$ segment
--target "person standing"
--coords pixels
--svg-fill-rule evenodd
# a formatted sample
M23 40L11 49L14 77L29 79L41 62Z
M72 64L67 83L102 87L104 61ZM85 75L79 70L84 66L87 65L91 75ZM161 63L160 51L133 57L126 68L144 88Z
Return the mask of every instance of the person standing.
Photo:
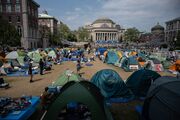
M43 75L44 63L42 59L41 58L39 63L40 71L40 75Z
M31 60L29 64L29 68L28 72L30 76L30 83L34 82L33 81L32 79L33 79L32 66L32 62Z
M79 60L77 60L77 66L76 64L77 72L78 74L81 68L81 61Z

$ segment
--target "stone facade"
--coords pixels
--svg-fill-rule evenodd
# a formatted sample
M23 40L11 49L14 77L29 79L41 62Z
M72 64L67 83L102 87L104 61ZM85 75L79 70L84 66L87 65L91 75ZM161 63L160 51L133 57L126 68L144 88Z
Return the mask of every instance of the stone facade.
M39 26L47 26L49 29L52 35L56 35L57 33L57 25L58 21L55 17L48 15L48 12L47 11L43 11L43 13L41 14L39 14L39 21L38 19L39 23ZM51 38L44 38L42 42L40 43L42 43L42 47L45 48L49 46L49 39ZM41 36L42 35L38 36L41 37Z
M115 41L122 41L123 39L124 31L125 30L121 28L120 25L115 24L111 19L105 18L100 18L102 19L98 19L95 21L90 25L85 26L85 28L87 28L90 33L90 38L93 42L97 43L95 42L101 40L108 41L106 40Z
M177 38L178 31L180 31L180 17L176 18L172 20L166 22L166 26L165 37L167 43L168 41L169 45L172 45L176 42Z
M38 12L39 4L38 4L33 0L0 0L0 12L3 18L4 19L8 21L16 27L19 33L22 37L21 38L21 47L24 47L25 49L32 48L37 48L38 46L38 40L39 42L38 35Z

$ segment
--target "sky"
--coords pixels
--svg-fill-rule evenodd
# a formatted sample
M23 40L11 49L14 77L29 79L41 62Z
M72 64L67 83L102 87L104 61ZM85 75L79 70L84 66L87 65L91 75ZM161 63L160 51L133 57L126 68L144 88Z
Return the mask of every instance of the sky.
M151 29L151 27L155 26L158 22L163 26L165 27L165 22L171 20L175 18L180 17L180 0L35 0L39 5L40 3L39 13L42 13L43 10L47 10L49 15L53 16L64 23L68 25L71 30L75 30L82 26L89 24L90 24L94 21L99 18L109 18L113 20L116 24L120 24L120 26L126 29L131 27L135 27L139 29L140 31L145 32L149 32Z

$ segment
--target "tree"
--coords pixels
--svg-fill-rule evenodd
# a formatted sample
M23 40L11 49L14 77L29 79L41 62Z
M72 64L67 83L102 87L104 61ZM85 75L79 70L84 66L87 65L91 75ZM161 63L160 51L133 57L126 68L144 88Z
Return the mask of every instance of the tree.
M73 42L77 42L77 38L75 34L72 32L68 34L68 36L67 40Z
M138 39L140 34L139 30L135 28L130 28L126 30L125 33L125 40L128 41L133 42L137 42Z
M6 45L10 46L14 46L12 47L16 46L20 46L21 45L21 41L19 40L21 40L21 36L16 29L15 26L14 26L9 23L7 22L9 21L3 20L0 16L0 27L1 25L0 30L0 45L3 46L8 46Z
M84 41L82 42L87 41L88 41L89 36L89 32L87 31L88 30L83 27L79 27L77 32L78 40L79 41Z
M61 23L58 28L58 33L61 41L62 40L67 40L69 35L71 32L69 28L66 24Z

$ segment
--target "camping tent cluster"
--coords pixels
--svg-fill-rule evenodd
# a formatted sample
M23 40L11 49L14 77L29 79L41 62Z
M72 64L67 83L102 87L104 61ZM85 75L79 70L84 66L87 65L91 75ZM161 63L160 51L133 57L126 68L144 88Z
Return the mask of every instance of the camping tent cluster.
M170 60L167 59L168 56L165 55L161 53L156 52L158 53L154 54L156 53L151 54L139 51L138 52L133 50L122 50L114 49L98 48L96 51L96 55L99 56L100 60L108 64L111 64L120 67L126 71L128 72L131 71L138 70L144 68L146 69L155 71L160 72L166 70L164 69L169 69L172 64Z
M57 95L57 97L49 107L47 112L43 119L45 120L48 119L66 118L69 111L77 114L75 116L71 115L72 116L79 119L80 113L78 112L80 108L81 104L86 105L89 110L92 119L99 119L110 120L113 118L107 108L106 103L119 103L128 102L137 98L145 98L142 117L143 116L144 120L154 120L163 118L159 116L161 112L166 114L165 115L164 119L170 119L174 114L173 118L179 118L179 105L178 107L179 99L179 87L180 79L173 77L161 77L157 72L145 69L136 71L124 82L118 73L113 70L109 69L105 69L100 71L99 71L91 78L90 82L84 80L77 75L72 73L72 77L68 78L67 74L65 73L59 77L57 81L52 85L56 86L61 86L60 92ZM69 110L69 106L71 106L71 110Z
M34 74L38 73L39 70L38 69L40 59L43 59L45 62L44 70L50 70L52 66L53 62L55 64L59 64L64 61L76 61L80 58L77 57L80 56L83 54L84 50L82 49L77 49L69 48L59 49L47 48L43 50L41 49L40 49L33 51L28 51L21 50L13 51L8 53L4 56L0 56L0 74L6 75L9 76L27 76L28 74L28 70L29 62L32 61L33 61L33 67L34 71L33 72ZM83 61L87 61L84 57Z
M103 96L109 100L115 100L116 97L117 102L120 101L118 102L129 100L133 100L131 99L145 97L152 82L156 80L156 79L160 77L160 75L154 71L148 70L142 69L144 70L139 70L133 73L126 81L122 80L122 79L116 71L109 69L106 69L99 71L91 78L91 82L97 86L100 90Z

